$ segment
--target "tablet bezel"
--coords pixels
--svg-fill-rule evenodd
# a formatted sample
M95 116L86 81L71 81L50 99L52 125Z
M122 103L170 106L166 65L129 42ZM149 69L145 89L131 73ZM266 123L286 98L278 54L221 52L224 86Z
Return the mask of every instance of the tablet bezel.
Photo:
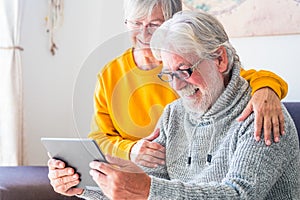
M104 155L99 148L97 144L93 139L85 138L44 138L40 138L42 143L46 149L50 157L64 161L66 164L66 166L74 168L76 172L80 175L80 183L76 187L85 189L92 189L90 188L97 189L98 187L96 183L95 183L89 173L90 169L89 164L90 162L95 160L103 162L107 162Z

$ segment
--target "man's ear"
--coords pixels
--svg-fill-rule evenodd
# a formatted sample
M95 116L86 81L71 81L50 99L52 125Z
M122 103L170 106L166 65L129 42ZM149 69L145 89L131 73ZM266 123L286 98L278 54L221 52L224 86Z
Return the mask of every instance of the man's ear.
M216 64L218 67L219 72L222 73L226 71L228 67L228 59L226 50L224 46L222 46L216 51L219 51L217 52L221 54L220 55L217 59L216 57Z

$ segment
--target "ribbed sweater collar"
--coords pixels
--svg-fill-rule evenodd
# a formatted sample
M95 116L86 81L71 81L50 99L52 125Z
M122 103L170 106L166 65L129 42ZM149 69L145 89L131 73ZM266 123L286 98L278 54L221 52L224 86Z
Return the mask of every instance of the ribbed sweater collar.
M189 117L188 117L191 121L193 124L197 124L201 123L201 121L204 123L211 123L214 121L218 120L218 119L228 115L237 104L239 102L242 100L246 102L243 105L249 100L249 95L251 88L249 88L249 85L247 81L240 76L240 66L238 65L234 65L232 71L231 77L229 82L225 89L221 95L209 110L200 117L196 117L195 113L188 113ZM242 98L245 97L244 99Z

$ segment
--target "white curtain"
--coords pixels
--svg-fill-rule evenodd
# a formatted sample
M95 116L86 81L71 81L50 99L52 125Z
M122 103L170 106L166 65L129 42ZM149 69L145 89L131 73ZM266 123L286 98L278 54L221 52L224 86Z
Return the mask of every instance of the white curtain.
M19 45L20 23L22 6L21 4L22 0L0 0L0 166L7 166L22 165L23 121L23 109L22 86L22 79L21 58L20 54L22 49Z

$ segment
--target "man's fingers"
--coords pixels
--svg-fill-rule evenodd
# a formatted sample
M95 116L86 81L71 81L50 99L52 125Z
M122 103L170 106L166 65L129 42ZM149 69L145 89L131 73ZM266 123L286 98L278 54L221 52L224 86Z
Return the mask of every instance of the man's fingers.
M54 179L50 179L51 183L52 186L57 187L61 185L63 185L67 184L71 182L74 183L72 182L77 182L76 186L79 182L79 175L77 174L72 175L74 176L66 176Z
M79 188L72 188L80 183L79 182L78 180L75 181L69 182L65 184L57 186L58 187L53 187L54 191L58 193L63 194L67 196L72 196L77 194L81 194L83 191L83 189Z
M55 179L60 177L73 175L75 172L73 168L65 168L63 169L49 170L48 175L49 179Z
M97 170L93 169L92 168L89 172L90 175L92 176L93 180L97 182L98 184L99 182L101 186L105 186L101 183L104 181L104 183L107 176L106 175L102 173Z
M62 169L65 168L65 163L63 161L51 158L51 159L48 160L48 166L50 170L58 169Z
M110 164L109 164L102 162L97 161L93 161L89 164L90 168L92 168L94 170L95 170L104 174L110 174L112 170L112 166L111 165L119 166L121 163L118 162L119 161L114 160L115 158L116 157L106 156L106 158ZM116 159L120 159L120 162L121 162L121 159L119 158ZM90 173L92 176L91 172L92 170L90 172ZM95 174L96 173L92 174L95 175Z

